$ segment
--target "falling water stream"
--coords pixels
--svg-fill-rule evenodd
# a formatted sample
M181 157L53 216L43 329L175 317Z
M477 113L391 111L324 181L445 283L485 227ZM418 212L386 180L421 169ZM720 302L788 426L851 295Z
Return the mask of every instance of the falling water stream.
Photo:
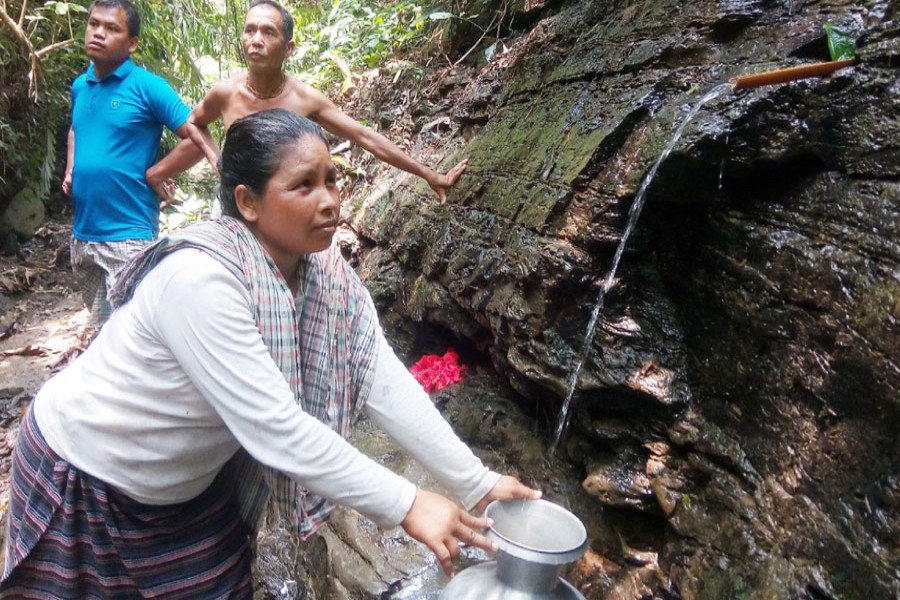
M625 229L613 259L612 265L595 302L581 351L577 361L568 379L568 392L563 406L551 451L551 455L565 432L568 412L578 378L591 346L606 294L612 286L617 268L623 254L625 245L638 219L647 189L659 166L669 155L681 136L686 126L696 115L702 106L732 88L731 84L723 84L713 89L699 100L679 126L674 135L643 181L630 208ZM448 580L434 564L430 564L421 571L407 578L399 589L393 590L385 596L393 600L437 600ZM476 548L464 548L457 566L459 570L485 561L489 558L484 552Z
M638 219L645 200L646 192L660 165L669 155L679 140L686 126L698 113L702 106L728 91L733 90L733 84L725 83L717 86L704 95L693 107L678 127L671 139L643 180L628 213L626 225L615 253L609 270L595 301L580 352L567 380L567 394L561 408L556 429L550 448L550 455L553 455L568 426L570 406L580 374L590 350L606 297L613 284L616 272L623 254L625 246Z

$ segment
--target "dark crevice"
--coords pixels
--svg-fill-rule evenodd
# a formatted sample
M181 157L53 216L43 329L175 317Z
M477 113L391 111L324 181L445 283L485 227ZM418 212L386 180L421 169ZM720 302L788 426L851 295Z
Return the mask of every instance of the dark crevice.
M736 204L743 204L761 197L769 197L775 200L793 197L808 186L810 180L817 175L828 170L821 158L811 153L804 153L773 160L759 160L732 167L730 173L726 172L725 183Z
M815 38L807 42L791 51L788 56L794 58L807 59L821 61L831 61L830 54L828 47L827 36L823 35Z
M653 420L672 421L671 409L661 404L658 399L648 394L625 388L611 388L601 391L581 395L577 403L583 414L589 417L593 417L612 414L622 416L639 416L641 420Z
M709 38L715 43L724 44L733 42L755 22L758 17L754 15L739 14L737 15L728 15L721 18L711 25Z
M566 0L548 0L545 4L536 10L515 12L509 22L511 30L515 30L526 31L530 29L539 21L551 15L556 13L567 4Z
M578 176L573 183L573 187L576 192L583 192L589 185L603 170L607 165L608 161L618 154L640 124L644 122L661 100L652 95L647 97L645 104L638 107L622 118L616 128L602 139L594 151L584 170Z
M400 339L405 340L403 353L405 362L411 365L417 361L424 355L429 354L441 356L451 348L459 355L459 363L471 369L493 369L492 363L489 356L478 349L476 342L470 339L461 338L448 329L440 325L404 320L391 323L390 339Z

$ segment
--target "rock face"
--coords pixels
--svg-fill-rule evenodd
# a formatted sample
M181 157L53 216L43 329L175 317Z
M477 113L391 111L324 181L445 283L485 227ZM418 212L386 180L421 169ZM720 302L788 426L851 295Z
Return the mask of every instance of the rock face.
M406 177L355 200L347 215L363 240L360 270L402 349L421 349L423 339L440 335L484 357L515 391L522 410L543 421L544 438L549 439L594 306L640 183L687 113L703 93L735 76L829 59L822 25L828 21L857 38L859 64L826 77L720 95L702 108L648 187L647 201L609 293L572 400L572 421L558 452L584 472L581 495L616 529L616 535L597 536L586 561L572 576L588 598L892 598L900 595L900 85L900 9L896 2L816 2L708 1L603 2L527 2L506 18L511 27L503 47L470 79L452 116L460 134L447 141L447 165L466 156L471 166L443 206L422 183ZM483 15L509 4L480 1Z
M19 238L24 239L29 238L34 235L36 231L46 218L46 211L44 205L31 189L25 188L15 195L0 217L0 239L4 240L5 251L9 254L14 253Z

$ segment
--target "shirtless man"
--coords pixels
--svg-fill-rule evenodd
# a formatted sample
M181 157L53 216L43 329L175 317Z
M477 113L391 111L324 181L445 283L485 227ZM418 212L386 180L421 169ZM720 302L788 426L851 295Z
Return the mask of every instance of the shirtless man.
M277 107L287 109L312 119L328 131L364 148L384 162L425 179L443 203L446 198L446 190L454 185L467 167L467 160L462 161L444 175L418 162L385 137L347 116L322 93L283 72L283 64L296 48L293 38L293 18L285 8L273 0L253 0L246 16L242 36L242 44L249 71L225 80L214 86L194 108L187 124L190 137L215 168L218 164L219 150L207 126L222 117L226 130L235 120L252 113ZM147 178L157 190L162 182L186 169L199 159L195 151L181 147L179 152L172 152L170 161L165 159L147 172Z

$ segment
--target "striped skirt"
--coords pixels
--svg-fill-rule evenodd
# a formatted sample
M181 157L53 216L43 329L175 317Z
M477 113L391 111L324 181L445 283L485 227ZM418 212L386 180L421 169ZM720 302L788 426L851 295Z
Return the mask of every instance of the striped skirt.
M71 599L104 598L126 599L137 598L198 599L252 598L250 555L247 530L237 513L230 477L222 474L197 498L175 505L155 506L138 503L59 458L45 441L29 409L20 429L12 466L6 563L0 588L0 598Z

